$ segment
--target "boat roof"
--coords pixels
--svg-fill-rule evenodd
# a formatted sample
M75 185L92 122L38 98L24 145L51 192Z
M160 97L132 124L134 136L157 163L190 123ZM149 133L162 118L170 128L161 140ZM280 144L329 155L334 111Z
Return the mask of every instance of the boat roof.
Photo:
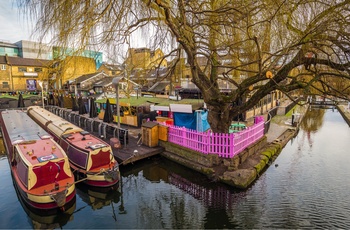
M34 166L39 164L50 160L66 158L66 155L62 148L54 141L50 135L30 118L25 111L17 110L8 110L1 112L5 126L11 142L16 148L23 159L26 161L27 165L31 165Z
M88 151L92 150L92 151L97 149L106 147L110 147L110 145L86 131L82 131L84 132L72 133L61 136L64 138L73 146L83 149L87 149Z
M27 115L25 111L19 110L7 110L1 112L11 143L15 143L17 141L22 141L41 140L42 138L46 138L51 137L50 135Z
M17 150L21 153L22 157L26 159L28 165L34 166L44 162L51 161L57 159L61 159L66 157L65 153L58 145L53 139L49 138L49 139L38 140L34 141L30 141L26 142L26 141L20 143L16 146Z
M56 128L51 128L51 130L55 135L60 136L63 134L74 132L79 132L83 131L83 129L71 123L59 116L49 111L38 106L32 106L28 109L34 111L43 118L47 121L51 121L47 124L51 127L53 126Z
M106 147L110 147L110 145L93 135L79 127L73 124L53 113L49 111L38 106L32 106L28 109L40 115L40 116L47 121L47 126L50 130L52 132L56 135L60 137L61 136L68 142L73 146L88 151Z

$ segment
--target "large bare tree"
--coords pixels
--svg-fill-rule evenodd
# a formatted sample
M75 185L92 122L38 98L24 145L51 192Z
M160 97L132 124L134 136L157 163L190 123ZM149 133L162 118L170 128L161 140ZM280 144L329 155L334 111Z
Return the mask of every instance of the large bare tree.
M233 118L239 114L252 108L265 96L278 89L286 94L301 89L305 91L337 96L345 98L344 92L348 91L350 42L349 37L349 20L350 0L189 0L47 0L16 0L31 19L37 21L35 33L42 38L51 38L53 44L84 49L97 45L101 49L121 47L129 42L136 31L155 48L163 48L167 57L181 58L184 54L191 69L192 81L202 92L209 111L208 120L214 132L227 132ZM226 82L234 86L231 92L221 92L218 82ZM334 79L341 79L345 84L338 84Z

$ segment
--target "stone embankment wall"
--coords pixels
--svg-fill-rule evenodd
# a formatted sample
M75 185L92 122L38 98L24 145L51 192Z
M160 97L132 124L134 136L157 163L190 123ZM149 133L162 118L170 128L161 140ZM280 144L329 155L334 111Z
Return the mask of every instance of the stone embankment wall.
M263 137L258 141L254 144L245 149L245 150L236 156L230 159L226 158L222 158L215 154L205 154L191 150L181 146L168 142L163 141L159 141L159 145L165 148L165 151L161 154L165 157L192 169L202 173L216 180L218 180L224 171L233 171L238 170L240 164L244 162L251 156L264 146L266 145L266 137Z
M349 126L350 126L350 111L347 106L348 105L343 104L340 104L336 105L337 108L340 113Z
M287 129L279 138L274 141L263 146L259 149L252 155L248 157L246 161L242 162L236 170L229 170L223 173L223 175L219 179L223 182L234 187L244 189L248 188L259 176L266 167L271 164L278 155L289 140L295 136L296 129Z

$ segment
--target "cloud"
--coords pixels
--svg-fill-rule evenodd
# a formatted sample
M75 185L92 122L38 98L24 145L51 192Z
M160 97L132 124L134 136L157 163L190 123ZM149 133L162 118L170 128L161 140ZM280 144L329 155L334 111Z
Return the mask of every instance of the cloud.
M27 21L25 16L20 14L20 11L14 2L12 5L12 1L3 1L0 8L0 19L2 26L0 36L0 40L1 40L13 43L22 40L30 40L30 37L33 27L29 21Z

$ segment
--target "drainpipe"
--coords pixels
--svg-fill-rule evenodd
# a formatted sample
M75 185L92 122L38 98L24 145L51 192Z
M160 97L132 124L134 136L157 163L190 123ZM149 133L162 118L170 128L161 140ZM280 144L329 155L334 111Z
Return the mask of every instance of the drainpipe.
M11 89L9 90L14 91L13 75L12 72L13 72L12 69L13 66L9 63L8 56L6 53L5 56L6 63L10 68L10 75Z

